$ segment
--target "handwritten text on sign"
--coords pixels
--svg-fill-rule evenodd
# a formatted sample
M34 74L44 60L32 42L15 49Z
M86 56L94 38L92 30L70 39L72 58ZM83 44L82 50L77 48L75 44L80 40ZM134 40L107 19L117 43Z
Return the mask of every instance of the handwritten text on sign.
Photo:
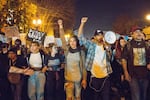
M40 43L43 41L45 34L46 33L42 32L36 30L30 29L28 35L27 34L28 39L33 40L31 41L36 41Z

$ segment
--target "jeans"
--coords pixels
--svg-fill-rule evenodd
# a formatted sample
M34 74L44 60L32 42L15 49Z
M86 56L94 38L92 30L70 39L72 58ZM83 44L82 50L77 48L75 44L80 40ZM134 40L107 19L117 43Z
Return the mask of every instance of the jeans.
M28 95L30 99L31 100L44 100L44 93L45 79L45 73L43 73L40 71L35 71L33 75L29 77L28 82Z
M66 81L66 83L65 83L65 90L66 90L66 100L68 100L68 99L70 100L71 99L71 100L74 100L75 97L75 100L77 99L77 100L80 100L81 97L81 83L80 82L70 82L70 81ZM69 98L71 98L69 99Z
M131 94L132 100L146 100L147 90L149 81L148 83L148 79L139 79L133 78L132 77L131 82L129 82L130 87L131 91Z
M11 88L13 93L14 99L15 100L22 100L21 95L22 97L22 90L23 80L22 78L18 84L11 84Z
M10 84L7 79L2 79L0 76L0 100L14 100L14 99L11 88Z
M61 71L47 71L46 73L46 77L45 92L45 100L64 100L64 96L63 98L64 94L63 95L64 92L64 86L63 82L64 82L61 76Z
M80 100L92 100L93 98L93 91L90 87L88 83L90 82L91 72L89 71L87 71L87 85L86 89L83 89L83 87L81 93L82 99Z
M94 99L92 100L110 100L110 78L109 77L103 78L97 78L93 77L90 81L91 82L90 85L91 89L92 88L94 92L93 91L94 95Z

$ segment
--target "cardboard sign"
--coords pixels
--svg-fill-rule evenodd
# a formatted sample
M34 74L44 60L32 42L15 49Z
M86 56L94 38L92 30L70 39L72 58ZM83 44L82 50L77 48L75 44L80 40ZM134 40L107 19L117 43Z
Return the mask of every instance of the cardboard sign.
M62 46L62 42L60 38L55 38L55 41L58 47L61 47Z
M44 42L44 47L48 47L49 43L55 43L55 39L54 36L46 36Z
M21 42L22 40L22 45L26 45L26 33L22 33L20 34L19 35Z
M12 45L15 45L15 40L20 38L18 37L12 37Z
M2 30L4 32L6 37L8 38L17 37L19 36L19 31L17 26L12 26L8 27L3 27Z
M27 39L32 41L36 41L37 42L42 43L44 39L46 34L43 32L38 31L33 29L30 29L27 35Z
M6 43L7 42L7 38L3 35L0 34L0 41L3 41L1 42Z
M61 47L62 46L62 42L60 38L56 38L53 36L46 36L44 42L44 47L48 47L49 43L56 43L58 47Z

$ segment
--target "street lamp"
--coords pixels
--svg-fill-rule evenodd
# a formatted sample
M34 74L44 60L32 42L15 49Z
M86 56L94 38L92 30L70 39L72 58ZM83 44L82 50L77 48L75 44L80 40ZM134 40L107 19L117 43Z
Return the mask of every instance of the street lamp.
M148 14L147 16L146 14L146 19L150 21L150 14Z
M147 14L145 18L147 21L147 25L143 30L143 31L146 35L146 39L150 39L150 23L149 25L150 19L150 14Z
M35 19L31 22L36 26L36 29L38 29L38 28L42 23L41 19Z
M66 42L68 42L69 38L70 38L70 34L66 34L65 37Z

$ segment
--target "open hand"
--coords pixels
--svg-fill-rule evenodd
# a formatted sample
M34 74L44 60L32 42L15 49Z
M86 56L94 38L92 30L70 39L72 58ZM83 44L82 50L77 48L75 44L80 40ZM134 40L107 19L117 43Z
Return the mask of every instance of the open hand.
M49 69L47 67L43 67L42 70L43 74L44 73Z
M125 81L126 79L129 83L131 81L131 77L128 72L126 72L124 73L125 77Z
M147 67L148 70L150 70L150 64L148 64Z
M86 88L87 84L86 80L82 80L81 85L84 89Z

